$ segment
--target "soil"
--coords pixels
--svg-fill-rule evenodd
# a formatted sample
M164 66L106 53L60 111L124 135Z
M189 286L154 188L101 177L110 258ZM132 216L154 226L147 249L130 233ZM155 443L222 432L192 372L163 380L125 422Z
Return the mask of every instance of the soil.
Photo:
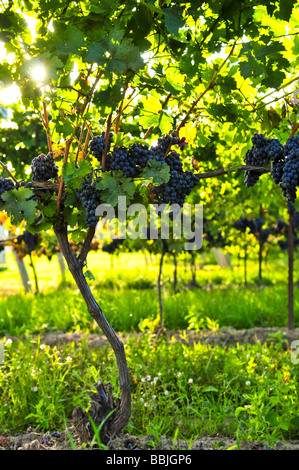
M282 347L289 348L292 341L299 339L299 327L293 330L274 328L254 328L240 331L230 327L213 331L209 330L196 331L192 330L176 331L168 331L164 334L170 338L174 338L178 341L184 341L191 345L200 341L206 344L227 346L248 343L253 344L257 342L263 344L277 341L278 337L282 342ZM108 450L224 450L229 448L238 449L236 439L218 435L198 438L191 441L176 441L160 436L159 440L150 435L138 437L127 434L122 434L108 444ZM0 450L72 450L70 435L77 449L82 449L73 428L71 422L68 431L52 435L52 432L39 432L31 428L22 434L6 435L0 436ZM45 344L52 345L73 342L78 345L85 337L89 346L98 348L104 345L107 341L103 335L92 334L86 335L75 333L64 333L59 331L41 334L41 341ZM274 446L269 447L266 442L246 443L240 444L239 450L299 450L299 440L294 441L278 441ZM125 342L130 335L119 335L120 339ZM96 444L93 449L97 448Z

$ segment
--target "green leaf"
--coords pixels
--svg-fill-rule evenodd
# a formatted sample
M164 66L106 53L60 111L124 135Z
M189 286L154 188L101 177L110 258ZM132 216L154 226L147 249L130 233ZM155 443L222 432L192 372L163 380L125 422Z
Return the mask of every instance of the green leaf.
M244 407L237 407L235 411L235 415L237 418L242 411L246 411L248 410Z
M271 424L273 426L277 424L278 417L278 413L274 411L269 411L265 416L265 420Z
M147 165L143 170L140 175L140 177L145 179L146 180L152 180L155 186L156 185L160 185L169 181L170 177L170 167L166 163L155 161L157 160L150 159L152 160L148 160Z
M91 169L90 164L88 161L84 160L84 161L80 162L78 166L76 166L75 162L68 162L64 165L62 174L64 182L70 187L76 189L80 186L82 178L91 172Z
M34 221L36 213L37 201L32 200L28 200L32 195L32 191L28 189L22 187L18 189L13 189L9 191L4 192L1 196L4 201L4 209L8 214L11 218L13 223L18 222L25 220L30 224Z
M71 53L78 54L80 49L85 45L85 40L83 32L72 26L67 25L63 22L60 23L56 22L55 25L55 35L57 43L56 47L58 55L62 55Z
M118 196L126 196L128 204L133 196L136 188L134 183L128 178L123 175L122 171L117 171L112 175L106 172L102 176L100 180L96 184L96 188L102 191L101 195L101 199L102 203L111 204L114 208L118 203Z
M281 43L277 42L272 42L268 45L263 45L257 48L255 55L256 58L261 61L266 62L266 59L268 59L270 55L274 54L278 52L285 51L285 48Z
M141 52L139 48L131 42L131 40L127 38L123 39L124 31L120 30L113 30L110 36L110 41L108 45L108 51L111 56L110 60L107 66L107 71L114 72L122 73L128 69L138 70L144 66L144 61L141 56Z
M56 121L55 129L58 134L62 135L65 139L73 135L74 133L74 129L70 121L66 120L62 120L64 121Z
M202 391L205 392L216 392L220 391L215 387L211 386L206 386L202 388Z
M212 103L208 108L208 112L218 120L223 123L228 122L234 122L237 120L238 114L236 107L233 105L226 106L222 104L220 104Z
M292 0L280 0L279 3L279 14L275 15L278 17L286 21L289 21L294 5L294 1Z
M44 206L43 211L43 212L46 217L53 217L57 210L57 206L55 201L50 201L50 203Z
M92 63L103 64L106 60L105 54L106 50L106 46L101 43L95 42L88 46L88 50L86 55L85 56L85 60Z
M162 10L164 14L165 18L165 23L167 28L170 33L178 37L179 37L179 29L185 26L185 22L183 18L182 19L183 7L176 7L172 6L171 8L163 9Z
M90 270L86 270L88 271L85 271L84 275L87 279L91 280L94 280L95 282L95 278L93 274Z

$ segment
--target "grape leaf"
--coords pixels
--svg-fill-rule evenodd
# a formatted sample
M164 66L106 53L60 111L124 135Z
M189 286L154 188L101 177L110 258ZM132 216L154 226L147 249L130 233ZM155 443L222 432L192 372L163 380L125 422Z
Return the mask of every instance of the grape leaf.
M87 270L84 274L85 277L90 280L95 280L95 278L93 274L90 270Z
M25 219L29 224L33 222L35 218L36 213L37 201L32 200L28 200L32 195L32 191L28 189L22 187L18 189L13 189L2 194L1 198L5 201L4 204L4 209L8 214L11 218L13 223L16 222L20 222Z
M91 172L91 170L90 165L88 161L84 160L84 161L80 162L79 166L76 166L75 162L68 162L64 165L63 170L63 178L64 182L69 186L67 187L75 188L79 188L82 178Z
M182 18L183 8L181 7L173 7L171 8L163 9L164 14L165 18L165 23L167 28L170 33L175 35L175 36L179 37L179 29L183 27L185 23L184 19Z
M144 168L140 176L142 178L147 179L145 180L151 179L154 184L155 185L159 185L168 182L170 178L170 169L168 165L162 162L160 162L150 159L152 160L148 160L147 166Z
M128 203L132 198L135 191L135 185L129 178L125 177L121 171L117 171L119 172L114 172L113 176L108 173L103 173L101 180L96 183L96 189L102 190L101 197L101 202L112 205L114 207L117 205L119 196L126 196Z

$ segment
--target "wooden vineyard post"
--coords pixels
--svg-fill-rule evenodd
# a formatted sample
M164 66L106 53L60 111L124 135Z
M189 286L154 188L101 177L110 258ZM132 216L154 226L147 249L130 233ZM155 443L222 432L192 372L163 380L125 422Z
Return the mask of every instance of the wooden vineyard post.
M63 255L59 250L57 253L57 257L61 273L63 279L65 277L66 267Z
M288 242L288 329L292 330L294 327L293 296L294 286L293 276L294 262L294 232L293 215L294 211L292 208L288 210L289 214L289 219Z
M23 259L19 259L17 253L14 251L16 250L12 250L14 257L18 267L21 278L25 292L26 293L27 293L31 291L31 282L27 272L26 266L25 265Z
M262 251L263 245L261 241L261 233L259 236L259 286L263 285L262 284Z

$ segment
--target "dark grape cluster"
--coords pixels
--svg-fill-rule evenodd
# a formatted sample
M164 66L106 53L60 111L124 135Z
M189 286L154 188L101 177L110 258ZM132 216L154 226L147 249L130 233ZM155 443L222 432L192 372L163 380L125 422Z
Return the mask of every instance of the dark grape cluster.
M282 159L283 157L283 146L278 139L268 139L266 148L267 158L271 161L276 162Z
M35 233L35 234L30 233L29 231L25 230L22 234L17 237L17 244L21 244L23 242L26 244L29 252L30 253L35 250L37 242L38 242L39 238L39 234Z
M198 179L191 171L179 172L176 170L170 170L170 178L168 182L164 183L153 190L153 194L155 195L158 202L161 203L177 204L181 207L183 207L186 197L190 194L192 190L198 183Z
M128 158L129 154L128 149L124 147L115 147L112 153L108 155L106 166L108 170L114 170L116 171L121 170L126 177L134 177L137 175L137 171L134 162Z
M123 241L123 239L116 239L118 238L114 239L110 243L103 246L102 251L107 253L109 254L113 254Z
M87 227L92 227L97 226L98 218L95 214L96 208L101 202L100 195L100 191L96 189L95 184L96 186L96 180L93 184L91 173L84 178L84 179L79 190L76 190L78 196L81 201L86 214L85 220Z
M15 186L13 180L12 180L9 178L2 178L1 176L0 181L0 202L3 203L4 203L3 199L1 197L4 192L12 190L14 187Z
M247 228L249 228L249 233L250 233L254 234L256 231L256 225L253 220L249 219L245 217L243 217L238 220L234 222L233 227L240 231L240 232L245 233Z
M42 154L33 159L31 164L32 178L33 181L46 181L52 178L56 177L59 169L51 155L46 155Z
M186 145L186 141L185 137L181 138L181 140L178 136L177 132L173 131L171 135L167 134L162 137L158 138L158 141L156 146L151 147L154 152L161 160L165 158L167 150L171 148L170 147L177 144L182 151L184 149Z
M169 166L171 171L173 171L182 172L183 168L183 165L180 159L180 155L177 152L173 151L169 153L165 159L165 161Z
M281 183L283 174L283 169L285 162L284 158L273 162L271 173L272 178L275 184L277 184Z
M115 147L112 153L107 156L107 170L121 170L126 177L137 177L142 169L146 166L149 159L154 159L158 160L158 157L154 153L147 145L143 145L138 143L134 143L127 148L123 147Z
M288 232L288 224L285 222L281 220L277 220L274 229L276 233L287 234Z
M106 143L105 142L105 132L102 132L101 135L96 136L90 141L89 146L91 152L100 163L101 163L102 159L102 154L105 148ZM113 133L110 133L108 139L107 152L109 152L111 146L113 135Z
M170 168L170 178L168 182L161 185L153 190L153 195L154 193L157 202L168 204L177 204L181 207L183 207L186 197L190 194L192 190L198 183L197 177L191 171L183 171L183 165L181 161L179 153L171 149L171 145L178 145L182 151L186 145L185 138L179 139L178 134L174 132L170 135L166 135L158 139L157 145L151 147L155 155L155 158L167 164ZM165 154L169 149L169 154Z
M267 229L259 229L261 230L257 232L257 237L259 241L262 245L267 242L269 237L271 233L271 231L268 227Z
M243 233L245 233L247 228L249 229L249 233L253 234L259 242L261 244L262 244L266 243L271 233L271 230L267 228L265 229L262 228L265 222L265 220L261 217L259 217L255 219L249 219L245 217L243 217L236 221L232 226Z
M253 147L246 152L244 160L245 164L250 166L263 167L267 158L267 140L263 134L254 134L252 141ZM248 187L254 186L259 179L260 175L261 174L253 170L246 170L244 175L245 177L245 185Z
M283 149L283 153L285 160L283 167L283 173L281 179L281 187L283 194L289 202L294 203L296 199L296 188L299 182L299 136L291 136L287 141Z
M278 139L268 139L262 134L255 134L252 140L253 145L251 149L247 151L244 160L247 165L263 167L266 161L272 161L272 166L271 175L275 184L280 185L283 194L289 203L294 203L296 199L297 185L299 185L299 136L291 136L283 146ZM245 170L245 183L247 187L253 186L259 180L259 172L252 170Z

